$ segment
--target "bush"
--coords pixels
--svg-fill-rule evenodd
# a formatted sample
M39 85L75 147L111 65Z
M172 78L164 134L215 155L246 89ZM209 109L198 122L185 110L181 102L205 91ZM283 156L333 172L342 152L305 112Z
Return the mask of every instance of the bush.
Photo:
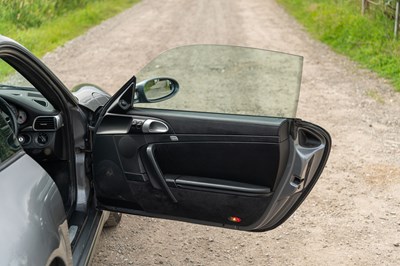
M360 1L347 0L278 0L284 7L304 25L313 36L329 45L336 51L346 55L363 66L375 71L381 76L390 80L396 89L400 91L400 42L393 37L393 30L394 24L393 20L387 17L381 9L372 9L367 11L365 15L361 15L361 10Z

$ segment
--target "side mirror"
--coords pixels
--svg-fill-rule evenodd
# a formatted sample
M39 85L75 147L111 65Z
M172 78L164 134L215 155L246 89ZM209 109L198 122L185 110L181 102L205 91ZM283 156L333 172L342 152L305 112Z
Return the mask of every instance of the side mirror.
M179 89L179 85L177 81L173 79L164 77L160 77L158 78L148 79L136 84L136 88L134 98L134 103L151 103L163 101L172 97L177 93Z

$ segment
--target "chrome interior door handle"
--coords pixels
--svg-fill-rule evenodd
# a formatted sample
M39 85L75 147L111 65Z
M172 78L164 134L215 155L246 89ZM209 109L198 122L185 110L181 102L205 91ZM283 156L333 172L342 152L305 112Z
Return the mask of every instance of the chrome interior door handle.
M167 133L169 130L167 124L161 121L152 119L146 119L142 126L142 132L145 133Z

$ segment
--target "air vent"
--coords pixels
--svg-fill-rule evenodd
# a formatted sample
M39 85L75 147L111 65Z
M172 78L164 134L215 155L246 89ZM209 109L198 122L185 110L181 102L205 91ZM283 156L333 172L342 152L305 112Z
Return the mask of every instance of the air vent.
M61 125L60 120L60 116L41 116L36 118L35 119L33 125L33 129L37 131L53 131L57 130L60 126Z
M48 105L46 101L42 100L34 99L33 101L45 107L49 106Z

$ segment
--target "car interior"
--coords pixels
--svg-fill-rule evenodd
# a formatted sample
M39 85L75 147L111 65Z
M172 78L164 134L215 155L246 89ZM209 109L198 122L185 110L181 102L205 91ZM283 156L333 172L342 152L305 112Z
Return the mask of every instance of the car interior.
M48 100L41 91L46 91L45 82L35 86L18 72L13 70L6 61L7 57L3 59L0 59L0 67L11 69L11 73L0 81L0 96L7 104L1 107L10 110L1 110L1 113L12 127L20 145L28 155L32 157L36 162L40 164L53 179L57 186L62 196L66 212L70 216L72 212L73 198L74 189L72 185L71 174L73 167L70 154L67 148L69 144L67 142L69 135L67 128L64 123L65 119L63 114L58 106ZM32 79L33 83L38 80ZM11 125L15 123L16 127ZM17 63L12 60L10 62ZM49 94L51 90L47 90Z

